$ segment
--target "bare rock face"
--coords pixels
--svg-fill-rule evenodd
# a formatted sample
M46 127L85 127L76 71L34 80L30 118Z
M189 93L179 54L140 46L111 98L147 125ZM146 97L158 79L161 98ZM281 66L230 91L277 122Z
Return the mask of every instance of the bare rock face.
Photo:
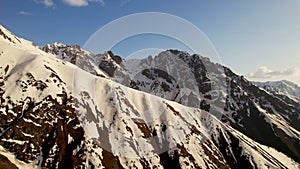
M168 100L175 100L179 92L179 87L176 80L170 75L166 72L162 70L153 68L149 68L151 69L145 69L135 75L135 76L132 80L136 86L136 90L137 89L141 91L148 92L151 94L163 97L166 97L165 94L168 94Z
M113 77L117 69L117 66L116 66L114 61L111 58L109 54L108 56L104 56L102 60L101 60L99 64L99 68L104 71L111 77Z
M114 55L112 51L108 51L107 53L117 64L121 64L123 59L119 56L118 55Z

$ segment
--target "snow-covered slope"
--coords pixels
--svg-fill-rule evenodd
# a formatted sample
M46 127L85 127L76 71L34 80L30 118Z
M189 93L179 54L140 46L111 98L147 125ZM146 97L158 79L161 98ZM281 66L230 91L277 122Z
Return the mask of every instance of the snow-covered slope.
M7 158L10 162L21 161L16 166L21 167L30 165L41 168L179 168L299 168L299 164L284 154L273 148L265 146L257 142L231 127L228 123L224 123L207 111L183 105L169 100L127 87L108 78L91 74L75 65L60 59L56 56L42 51L29 42L15 36L1 26L0 47L0 98L1 102L0 109L0 144L4 149L0 154L7 157L11 153L16 156ZM273 118L271 113L265 112L268 117ZM293 134L299 132L295 130Z

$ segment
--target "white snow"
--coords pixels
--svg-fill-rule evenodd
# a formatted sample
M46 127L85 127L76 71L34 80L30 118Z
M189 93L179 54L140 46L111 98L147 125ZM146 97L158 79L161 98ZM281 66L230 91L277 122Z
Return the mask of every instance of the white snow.
M41 127L41 125L37 123L32 121L31 119L23 118L23 119L25 122L34 124L36 126Z
M26 142L28 141L15 140L13 139L1 139L2 141L11 142L9 143L14 143L22 145Z
M71 137L69 133L68 136L68 144L69 144L74 140L72 136Z
M29 134L22 132L22 133L24 136L33 138L35 136L30 134Z

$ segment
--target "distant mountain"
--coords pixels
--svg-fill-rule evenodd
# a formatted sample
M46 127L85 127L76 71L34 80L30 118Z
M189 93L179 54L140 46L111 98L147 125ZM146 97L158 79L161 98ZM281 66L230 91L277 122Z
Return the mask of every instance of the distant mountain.
M299 103L300 105L300 86L292 82L285 80L281 80L283 81L277 81L259 82L254 82L254 84L275 95L284 100L288 103L294 104Z
M165 51L156 56L138 60L127 60L108 52L101 54L93 54L75 46L57 43L40 48L25 40L14 35L2 26L0 26L0 143L0 167L11 168L299 168L300 155L299 109L260 89L244 78L235 74L227 68L211 62L207 58L174 50Z

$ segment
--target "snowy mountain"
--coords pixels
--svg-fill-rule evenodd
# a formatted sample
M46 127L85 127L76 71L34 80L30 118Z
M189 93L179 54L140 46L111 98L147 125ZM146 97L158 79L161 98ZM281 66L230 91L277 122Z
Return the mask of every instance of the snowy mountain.
M283 100L257 87L242 76L235 75L230 69L218 64L212 63L209 59L196 54L192 55L185 52L174 50L168 50L155 57L150 56L143 59L126 59L116 63L113 58L113 53L106 54L104 61L109 61L110 65L113 65L113 73L109 73L110 79L129 87L176 102L186 106L198 108L209 112L222 121L230 124L230 126L258 142L275 148L292 157L299 162L300 155L299 134L300 125L299 104L290 104ZM101 69L99 58L98 61L99 68ZM102 69L105 72L110 69Z
M299 143L299 110L262 90L243 78L236 75L228 69L199 56L177 51L167 51L152 59L126 61L110 52L100 55L96 55L83 50L77 46L66 45L59 43L43 46L43 51L30 42L16 36L4 28L0 26L0 135L0 167L11 168L299 168ZM177 72L187 77L176 76L173 63L177 65ZM164 69L158 66L167 63L170 67ZM183 67L173 62L176 57ZM190 81L185 82L190 77L195 77Z
M259 82L254 82L254 84L260 87L278 97L281 98L289 103L293 104L297 104L294 102L298 102L300 105L300 87L296 84L292 82L285 80L281 80L283 81L277 81Z

